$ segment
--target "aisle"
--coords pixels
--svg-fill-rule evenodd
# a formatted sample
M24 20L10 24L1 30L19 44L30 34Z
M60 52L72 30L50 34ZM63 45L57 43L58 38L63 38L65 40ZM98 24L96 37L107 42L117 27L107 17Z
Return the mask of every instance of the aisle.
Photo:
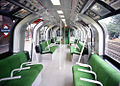
M68 47L66 46L68 45L62 45L60 46L59 44L59 46L56 50L53 55L53 60L51 61L44 61L42 62L44 67L43 69L42 76L42 81L40 86L73 86L73 82L72 71L72 65L73 65L71 61L70 51Z

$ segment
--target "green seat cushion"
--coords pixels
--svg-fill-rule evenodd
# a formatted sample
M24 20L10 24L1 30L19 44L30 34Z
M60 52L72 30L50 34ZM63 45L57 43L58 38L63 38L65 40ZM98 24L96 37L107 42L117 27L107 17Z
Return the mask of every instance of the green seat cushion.
M119 86L120 80L120 73L118 72L109 65L101 58L96 54L92 54L94 55L91 55L90 61L90 65L91 65L94 72L96 72L98 80L101 82L103 82L101 83L105 86Z
M32 84L38 75L40 73L36 70L29 70L31 71L27 70L24 70L18 73L15 74L17 75L21 75L21 77L22 78L13 80L5 81L4 85L1 86L32 86Z
M27 57L25 53L24 52L20 52L16 54L8 57L4 59L0 60L0 78L9 77L12 70L18 68L19 68L22 63L27 61Z
M29 65L31 70L37 70L39 72L43 69L43 65L41 64L38 64L34 65ZM25 67L26 67L26 66L25 65Z
M46 48L43 52L42 50L42 54L53 53L56 49L58 46L52 46L48 48Z
M75 64L72 68L73 74L73 80L74 86L97 86L95 84L83 81L80 80L80 76L82 78L94 79L94 75L93 77L91 74L79 71L78 72L78 68L86 70L90 70L87 68L76 65Z
M70 53L73 54L80 54L80 53L79 49L72 46L70 46Z
M32 86L32 84L36 78L43 68L43 65L39 64L35 65L32 65L30 66L31 68L27 70L23 70L19 72L15 72L14 75L14 76L18 76L21 75L21 78L19 79L14 80L2 81L0 85L5 86Z
M58 46L53 46L51 47L50 48L50 52L52 52L53 53L56 49Z

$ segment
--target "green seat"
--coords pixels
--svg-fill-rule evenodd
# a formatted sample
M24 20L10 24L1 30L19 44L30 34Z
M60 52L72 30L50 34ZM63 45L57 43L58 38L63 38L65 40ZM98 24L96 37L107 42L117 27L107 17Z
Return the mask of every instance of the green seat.
M93 71L97 74L97 78L103 85L104 86L119 86L120 80L120 73L118 72L114 69L101 58L96 54L92 54L94 55L91 55L90 64L92 67Z
M53 46L51 47L50 48L50 52L54 53L53 52L57 49L55 48L58 48L58 46Z
M48 45L52 44L51 43L50 39L49 41L48 39Z
M41 54L45 54L50 53L52 54L56 49L58 46L53 46L55 45L49 46L51 44L50 40L43 42L40 44L41 50Z
M21 75L21 78L19 79L12 80L4 81L4 84L1 86L32 86L32 84L38 75L40 73L36 70L32 70L28 71L29 70L24 70L20 72L15 74L16 75Z
M40 43L41 50L44 51L46 50L44 49L48 46L47 41Z
M72 46L70 46L70 53L73 54L78 54L79 56L80 52L79 49Z
M78 54L79 55L82 49L83 45L83 43L79 41L77 44L78 48L76 48L72 46L70 46L70 53L73 54Z
M76 48L72 46L70 48L70 52L73 56L73 54L78 54L79 55L82 49L83 45L83 43L79 41L77 44L78 48ZM84 48L83 55L86 54L88 54L88 48Z
M94 76L88 73L83 72L79 71L78 72L78 68L86 70L90 70L87 68L81 67L77 65L74 65L72 68L73 74L73 78L74 86L95 86L97 85L87 82L82 81L81 82L80 77L84 78L93 79L94 81Z
M36 65L30 65L30 69L19 71L21 72L14 72L14 76L19 76L20 74L21 78L19 79L10 80L2 81L0 82L0 86L31 86L34 81L38 75L41 71L43 67L42 64L38 64ZM16 54L8 57L4 59L0 60L0 80L1 78L10 77L10 74L13 69L20 68L20 65L23 63L29 61L27 60L27 56L24 52L20 52Z
M90 60L89 63L93 70L96 74L97 76L97 80L101 82L103 85L104 86L119 86L120 80L120 73L118 72L114 69L101 58L96 54L94 54L90 56ZM87 84L87 81L85 84L84 81L80 81L80 77L82 78L86 78L91 79L89 78L93 79L93 76L85 75L88 73L83 74L83 71L82 73L77 70L78 68L86 70L90 70L89 69L82 67L81 67L77 65L76 65L72 67L73 74L74 86L94 86L94 84L92 85Z

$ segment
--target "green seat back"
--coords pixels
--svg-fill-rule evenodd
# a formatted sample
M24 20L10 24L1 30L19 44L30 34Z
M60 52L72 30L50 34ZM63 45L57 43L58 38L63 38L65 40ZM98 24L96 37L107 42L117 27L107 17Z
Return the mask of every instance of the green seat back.
M27 57L25 53L24 52L20 52L16 54L8 57L4 59L0 60L0 78L6 77L10 77L10 74L13 69L19 68L22 63L27 61Z
M83 43L79 41L77 44L81 52L83 45Z
M120 73L118 72L109 65L101 58L96 54L92 54L94 55L91 55L90 62L91 67L92 65L93 70L97 75L98 80L101 82L102 82L103 86L119 86L120 80Z
M51 43L51 41L49 39L48 42L49 46Z
M44 51L47 46L47 41L43 42L40 44L42 52L43 51Z
M54 38L55 42L57 41L57 37Z

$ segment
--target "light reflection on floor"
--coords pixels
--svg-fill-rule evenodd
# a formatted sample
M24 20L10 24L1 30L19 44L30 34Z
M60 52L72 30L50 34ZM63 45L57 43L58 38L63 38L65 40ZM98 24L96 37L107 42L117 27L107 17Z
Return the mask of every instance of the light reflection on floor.
M46 60L42 61L42 63L44 67L42 73L42 81L40 85L41 86L73 86L73 82L72 71L72 65L73 65L71 60L70 49L66 46L68 45L62 45L60 46L59 44L59 48L57 48L53 55L53 59L52 61L48 60L50 61Z

